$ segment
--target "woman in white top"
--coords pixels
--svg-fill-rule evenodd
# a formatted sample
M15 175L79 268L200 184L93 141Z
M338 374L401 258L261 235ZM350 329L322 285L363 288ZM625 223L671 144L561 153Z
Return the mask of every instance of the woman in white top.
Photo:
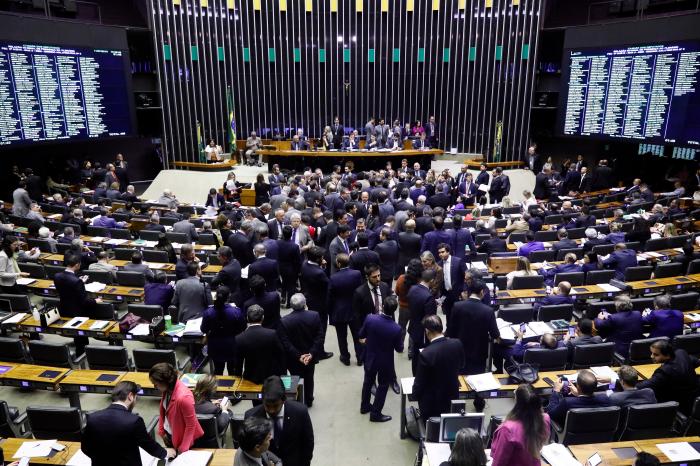
M506 275L507 283L507 289L512 289L513 279L514 277L531 276L535 276L538 274L531 269L529 260L525 257L518 257L515 271L510 272Z
M533 205L537 205L537 201L529 190L524 190L522 194L523 194L523 198L524 198L521 204L524 212L527 212L529 207Z
M18 278L30 275L25 272L21 272L18 266L17 261L21 243L15 236L9 235L4 238L2 242L0 254L0 287L4 293L18 293L16 282Z

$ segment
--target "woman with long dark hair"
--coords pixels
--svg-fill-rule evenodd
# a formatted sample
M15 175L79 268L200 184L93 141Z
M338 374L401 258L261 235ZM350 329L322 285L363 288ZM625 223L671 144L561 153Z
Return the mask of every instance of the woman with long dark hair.
M2 240L0 255L0 287L4 293L18 293L18 288L16 282L18 278L30 275L27 273L21 272L18 266L17 259L20 248L20 243L16 236L8 235Z
M241 309L228 303L230 296L230 289L225 286L219 286L216 291L216 295L213 305L204 310L201 326L201 332L207 336L208 353L214 364L216 375L223 375L224 370L227 366L229 375L233 375L236 349L235 344L235 337L246 328L246 319Z
M473 429L467 428L462 428L457 433L455 437L455 441L452 447L450 456L448 461L440 463L440 466L485 466L487 463L487 458L484 449L484 445L478 432Z
M168 263L177 263L177 256L173 246L170 241L164 233L160 233L158 237L158 241L154 249L166 252L168 255Z
M270 201L270 184L265 182L265 178L263 173L259 173L256 178L256 182L254 183L255 195L255 205L259 206Z
M520 384L515 392L515 405L495 432L491 450L492 466L508 466L512 465L527 466L540 466L540 450L547 441L550 434L550 418L543 410L541 400L530 384Z

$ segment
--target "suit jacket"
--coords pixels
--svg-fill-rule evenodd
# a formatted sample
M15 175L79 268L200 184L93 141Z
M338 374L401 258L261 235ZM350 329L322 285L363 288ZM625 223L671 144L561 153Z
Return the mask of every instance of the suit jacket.
M246 235L241 232L237 232L230 235L227 244L232 250L234 256L242 267L245 267L251 264L255 259L253 253L253 246L251 240Z
M238 448L234 456L234 465L239 466L259 466L260 464L257 459L247 455L242 448ZM261 456L260 460L262 460L264 465L272 464L274 466L282 466L282 463L281 459L269 450L266 450Z
M414 397L418 400L421 416L426 419L445 413L449 413L451 400L458 399L459 386L458 375L464 364L464 351L459 340L443 337L432 340L418 355L418 363L412 392Z
M578 248L578 245L576 241L567 238L556 242L552 244L552 249L557 252L562 249L574 249Z
M592 191L592 177L590 173L585 173L587 174L582 174L580 178L579 183L577 190L579 192L588 192Z
M398 236L398 244L399 254L397 268L399 272L403 271L410 260L415 258L419 258L421 246L421 236L413 232L401 232Z
M421 140L419 137L419 139L415 139L413 142L413 148L414 150L418 150L423 148L425 149L429 149L430 147L430 143L427 138L425 140Z
M666 336L671 339L677 335L683 334L684 320L684 315L680 310L663 309L658 310L654 310L648 315L643 317L644 324L652 326L649 336L650 338Z
M318 265L307 262L301 266L300 280L301 291L306 298L308 309L326 315L327 313L326 303L329 280L324 270Z
M466 228L460 228L454 230L452 253L455 257L462 258L466 256L465 247L468 246L471 253L476 252L476 246L473 239L471 232Z
M281 276L284 281L295 282L300 270L302 261L300 249L297 244L291 241L278 240L278 264Z
M621 249L623 250L613 251L608 258L601 263L608 268L614 268L615 272L615 279L624 281L625 271L627 268L637 266L636 252L632 249Z
M484 372L490 344L493 340L500 337L494 310L477 299L469 298L467 300L456 302L452 308L450 320L446 335L451 338L457 338L462 343L466 362L459 372L463 374L479 374Z
M624 390L620 392L613 392L609 397L611 404L623 408L634 405L643 404L652 404L657 403L657 400L653 390L650 388L644 388L640 389L637 388L629 390Z
M492 179L491 184L489 190L490 195L495 196L502 197L508 195L510 191L510 181L508 175L500 175Z
M428 205L433 208L440 207L444 209L448 209L451 203L451 197L448 195L443 193L439 193L429 197L427 201Z
M294 310L289 314L282 318L277 328L278 335L286 353L287 367L290 368L300 365L299 360L300 356L309 353L313 356L312 363L317 364L322 354L324 335L319 313L306 310Z
M536 174L535 181L535 186L533 191L533 195L538 199L548 199L550 194L549 189L549 177L545 173L541 172Z
M201 282L197 276L183 279L177 281L173 301L173 305L178 306L178 321L184 323L191 319L200 317L206 308L212 304L211 292L208 284Z
M342 146L342 151L358 150L359 148L359 143L358 139L352 140L348 138L347 140L343 141Z
M286 374L284 349L275 330L258 325L252 325L235 337L236 353L235 374L257 384L263 383L266 378L273 375L282 375Z
M689 355L684 349L676 349L674 358L664 363L653 372L652 377L637 384L637 389L648 388L652 388L659 403L670 401L678 401L680 405L678 409L685 414L689 414L694 400L698 393L698 380L694 370L700 365L700 361L696 357Z
M436 259L438 257L438 247L440 243L444 243L452 246L453 242L452 240L452 236L449 231L443 230L436 230L428 232L424 235L422 240L421 247L421 253L425 251L430 251Z
M225 199L223 195L219 193L218 193L213 196L212 195L208 195L205 203L205 207L212 206L214 205L214 197L216 200L216 204L218 208L219 208L223 207L225 203Z
M120 404L112 404L107 408L87 414L87 418L81 441L81 451L91 458L93 466L131 466L141 464L139 446L151 455L157 458L164 459L167 451L157 443L148 433L143 419Z
M246 312L249 307L253 305L258 305L262 307L264 311L263 327L271 329L276 329L280 320L280 294L276 291L266 291L260 296L253 296L244 302L243 308Z
M28 193L24 188L18 188L13 191L13 203L12 212L14 215L24 217L29 212L32 201Z
M193 223L188 220L181 220L181 221L174 223L172 227L172 231L176 233L185 233L187 236L187 242L190 243L194 240L198 240L199 236Z
M297 142L295 141L291 141L290 148L293 151L305 151L309 150L309 146L308 142L301 140Z
M285 466L310 466L313 455L314 445L314 432L308 410L303 404L287 399L284 403L284 416L282 432L282 438L278 442L271 442L270 450L280 458ZM245 418L251 417L268 418L262 404L249 410L245 414Z
M422 320L425 316L437 313L437 306L434 298L430 290L421 284L417 284L412 286L407 295L407 299L409 306L409 326L408 333L411 337L414 343L414 348L423 348L425 345L424 328L422 324Z
M222 285L226 285L233 294L237 293L241 276L241 268L240 264L237 260L232 258L230 262L222 267L222 268L211 281L211 288L215 289Z
M358 326L361 326L364 322L367 315L375 313L375 300L369 287L369 283L366 281L354 290L352 301L352 309ZM383 282L380 282L378 286L379 288L379 293L382 300L386 297L392 294L391 288Z
M30 198L37 202L43 202L43 184L41 178L37 175L32 174L26 178L26 189ZM108 183L108 188L111 183Z
M346 267L331 275L328 286L326 308L328 311L331 325L351 323L354 319L353 306L353 301L355 290L362 285L362 275L359 271Z
M489 185L490 175L487 171L480 171L476 178L475 182L476 182L477 186L482 185Z
M612 168L605 166L598 166L593 170L592 183L592 189L593 191L612 188L614 184Z
M54 284L60 299L58 308L61 315L65 317L85 316L89 317L96 307L96 301L88 296L83 281L77 277L74 273L66 271L56 273L54 277Z
M589 408L606 407L612 404L609 398L604 394L596 394L592 397L584 396L563 396L558 392L552 392L549 402L544 411L549 414L550 418L555 422L562 426L564 425L566 414L570 409L579 408Z
M285 225L284 222L279 222L274 218L267 222L269 234L269 238L274 240L278 240L282 239L282 231Z
M174 295L174 288L168 284L147 282L144 287L144 304L149 305L158 305L162 307L164 313L166 313Z
M279 284L279 267L277 261L266 257L260 257L250 264L248 270L248 277L251 277L255 275L259 275L265 279L266 285L266 291L277 291Z
M224 308L222 317L213 305L204 310L202 317L201 330L203 334L207 335L208 353L212 360L217 361L231 361L235 360L236 352L236 335L240 334L246 327L246 321L245 314L240 308L227 304Z
M359 331L359 338L366 338L364 359L365 369L366 372L372 373L381 371L386 374L394 375L394 351L403 352L403 341L401 327L394 321L392 317L382 313L383 314L372 314L368 315Z
M506 241L500 238L492 238L482 242L482 244L477 248L478 252L488 253L489 255L495 252L507 252L507 246Z
M397 267L399 251L397 242L394 240L387 240L376 245L374 250L378 255L382 281L392 282L390 281L397 275Z
M625 311L609 315L607 319L602 320L597 318L595 320L595 327L606 336L606 340L610 341L614 341L616 352L626 357L629 352L629 345L632 340L642 338L642 318L639 311Z
M364 270L365 266L371 263L379 265L380 263L379 255L374 251L367 249L359 249L353 253L350 257L350 267L361 272L364 279L365 275L365 271Z
M331 240L328 250L330 255L330 259L331 275L337 272L336 258L338 254L343 253L349 254L350 250L349 239L344 241L338 236L337 236Z

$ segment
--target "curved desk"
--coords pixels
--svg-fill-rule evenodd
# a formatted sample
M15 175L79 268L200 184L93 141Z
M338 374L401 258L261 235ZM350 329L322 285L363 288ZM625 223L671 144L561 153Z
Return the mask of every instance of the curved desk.
M442 149L416 150L384 151L368 151L360 150L348 152L344 151L311 151L273 150L261 149L258 153L267 157L270 172L274 164L279 164L285 168L289 165L306 165L310 163L320 165L330 165L341 164L348 160L352 160L358 170L364 159L370 160L373 168L383 168L385 161L400 160L404 158L408 159L410 167L415 162L420 162L423 169L427 169L428 161L435 155L439 155L444 153ZM395 169L401 164L393 164Z

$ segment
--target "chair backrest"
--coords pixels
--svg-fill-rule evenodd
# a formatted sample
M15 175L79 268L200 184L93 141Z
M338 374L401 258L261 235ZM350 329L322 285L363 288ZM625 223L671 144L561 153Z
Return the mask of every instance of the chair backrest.
M145 275L141 273L137 272L121 271L117 271L117 283L122 286L139 287L145 287Z
M85 352L90 370L100 370L129 371L130 369L129 358L127 348L122 346L96 345L86 345Z
M26 363L27 361L27 355L22 341L18 338L0 337L0 361Z
M150 241L157 241L161 232L157 231L146 230L142 230L140 231L139 232L139 238L143 240Z
M46 278L46 272L45 274L44 266L40 264L31 263L27 262L22 262L18 264L20 271L28 273L31 278L42 279Z
M34 340L29 342L29 352L34 364L51 366L67 368L71 368L72 362L69 349L67 344L54 343L50 343L42 341L36 341Z
M168 226L172 226L179 221L177 218L171 217L161 217L160 222L161 225Z
M111 238L116 239L120 239L131 240L132 238L131 232L127 229L116 228L112 229L108 229L108 234Z
M621 409L617 406L609 406L611 407L589 408L577 408L571 409L567 412L562 440L563 445L589 444L592 443L603 443L613 441L618 427Z
M557 305L551 305L541 306L538 311L537 318L538 321L548 322L554 320L562 319L570 322L573 315L573 304L561 304Z
M133 349L133 358L135 367L137 371L146 372L150 371L153 365L163 362L169 363L174 367L178 367L175 351L173 350L149 349Z
M646 241L645 247L645 251L656 251L670 248L670 242L668 238L656 238L654 239L650 239Z
M586 273L585 285L592 285L604 283L609 283L615 276L615 270L593 270Z
M572 364L574 369L586 368L598 366L612 366L614 358L615 342L608 342L603 343L582 345L578 345L574 347Z
M592 319L597 318L598 314L604 311L610 313L615 313L615 307L613 301L601 301L597 302L593 301L588 301L587 305L586 316Z
M619 440L622 441L652 439L669 437L673 436L673 428L679 404L676 400L662 403L633 405L627 407L624 415L623 413L624 422L621 434Z
M52 253L50 243L47 239L33 238L28 239L28 244L29 248L37 247L41 252L48 253Z
M501 307L498 312L498 317L508 322L516 323L529 322L533 321L533 316L534 312L532 306L526 305L512 305L514 306Z
M106 237L108 234L107 228L103 227L95 226L88 226L87 229L87 233L89 236L100 237Z
M657 265L654 271L654 278L663 278L679 276L684 275L683 264L679 262L672 262L670 263Z
M651 343L661 340L668 340L668 337L656 337L654 338L647 338L632 340L630 343L628 359L628 364L632 365L639 364L646 364L651 363L650 350Z
M557 251L556 260L564 260L564 258L567 254L571 253L575 255L577 259L582 259L583 255L583 249L579 248L569 248L565 249L561 249Z
M2 293L4 294L0 294L0 300L9 301L13 312L30 312L31 308L31 303L29 298L27 295L17 294L6 294Z
M45 265L44 268L46 275L47 279L53 279L56 274L65 270L65 267L58 265Z
M28 406L26 411L33 436L37 439L55 439L65 441L80 441L84 424L83 416L80 410L74 407L64 407Z
M538 289L543 288L544 284L544 277L540 275L536 275L532 276L518 276L514 277L512 283L512 287L514 290L523 289Z
M557 273L554 278L555 285L558 285L560 282L565 281L569 282L573 286L583 286L585 282L585 276L584 272L568 272L566 273Z
M60 254L65 254L71 248L71 244L65 243L57 243L56 245L57 253Z
M603 245L599 245L593 246L592 251L593 252L600 256L603 256L611 254L614 250L614 245L610 244L601 244Z
M166 232L166 236L171 243L178 243L182 244L188 242L188 237L186 233L172 232Z
M669 247L672 248L676 248L681 247L687 242L692 241L691 235L677 235L679 236L675 236L668 238L668 239L670 243Z
M544 220L544 224L551 225L559 225L563 223L563 215L554 214L553 215L549 215L545 216Z
M683 349L689 354L697 357L700 356L700 334L696 333L690 333L692 334L678 335L673 338L673 345L674 349Z
M654 304L654 298L648 297L643 297L639 298L634 298L630 300L633 310L642 311L646 309L653 309Z
M526 233L520 232L514 232L509 235L508 239L510 243L521 242L526 243L527 239Z
M687 274L689 275L691 274L700 273L700 259L696 259L689 262L688 267Z
M0 399L0 436L5 438L16 437L21 437L22 435L18 426L16 426L10 414L9 408L6 401Z
M531 348L526 350L523 357L523 362L538 365L540 371L548 371L565 370L568 360L568 349L564 347L554 349L538 348Z
M474 238L475 243L477 246L482 244L485 241L491 238L491 235L489 234L477 234Z
M506 290L507 288L507 279L505 275L500 275L502 276L496 276L494 280L495 286L500 290Z
M98 282L106 284L112 284L112 276L111 272L105 271L89 270L81 271L81 275L87 276L89 282Z
M216 238L214 234L204 233L206 234L200 234L197 243L201 245L217 245L218 243Z
M556 251L549 249L545 249L547 250L534 251L529 254L529 259L531 263L541 262L548 261L554 261L556 258Z
M634 267L628 267L625 271L625 281L627 282L634 281L649 280L653 271L653 266L636 266Z
M552 242L557 241L558 237L557 236L557 232L553 230L549 231L541 231L535 232L534 239L535 241L548 242Z
M585 232L586 228L570 228L572 229L567 229L568 234L568 238L573 240L585 238Z
M122 248L117 248L113 249L115 259L120 260L130 261L134 252L134 249Z
M104 302L100 303L96 303L94 310L91 316L91 318L98 320L116 320L114 305L112 303Z
M150 322L153 321L154 318L163 316L163 308L158 305L128 304L128 311Z
M197 414L197 419L204 433L194 443L193 448L223 448L223 434L219 432L217 420L216 416L211 414Z
M688 418L687 422L683 428L682 434L685 436L690 435L697 435L700 431L700 397L696 397L694 401L692 409L689 417Z
M169 261L168 253L165 251L144 249L142 252L144 260L148 262L164 263L168 263Z
M696 292L688 292L671 296L671 309L677 309L683 311L687 311L696 310L698 303L698 299L700 298L700 294Z

